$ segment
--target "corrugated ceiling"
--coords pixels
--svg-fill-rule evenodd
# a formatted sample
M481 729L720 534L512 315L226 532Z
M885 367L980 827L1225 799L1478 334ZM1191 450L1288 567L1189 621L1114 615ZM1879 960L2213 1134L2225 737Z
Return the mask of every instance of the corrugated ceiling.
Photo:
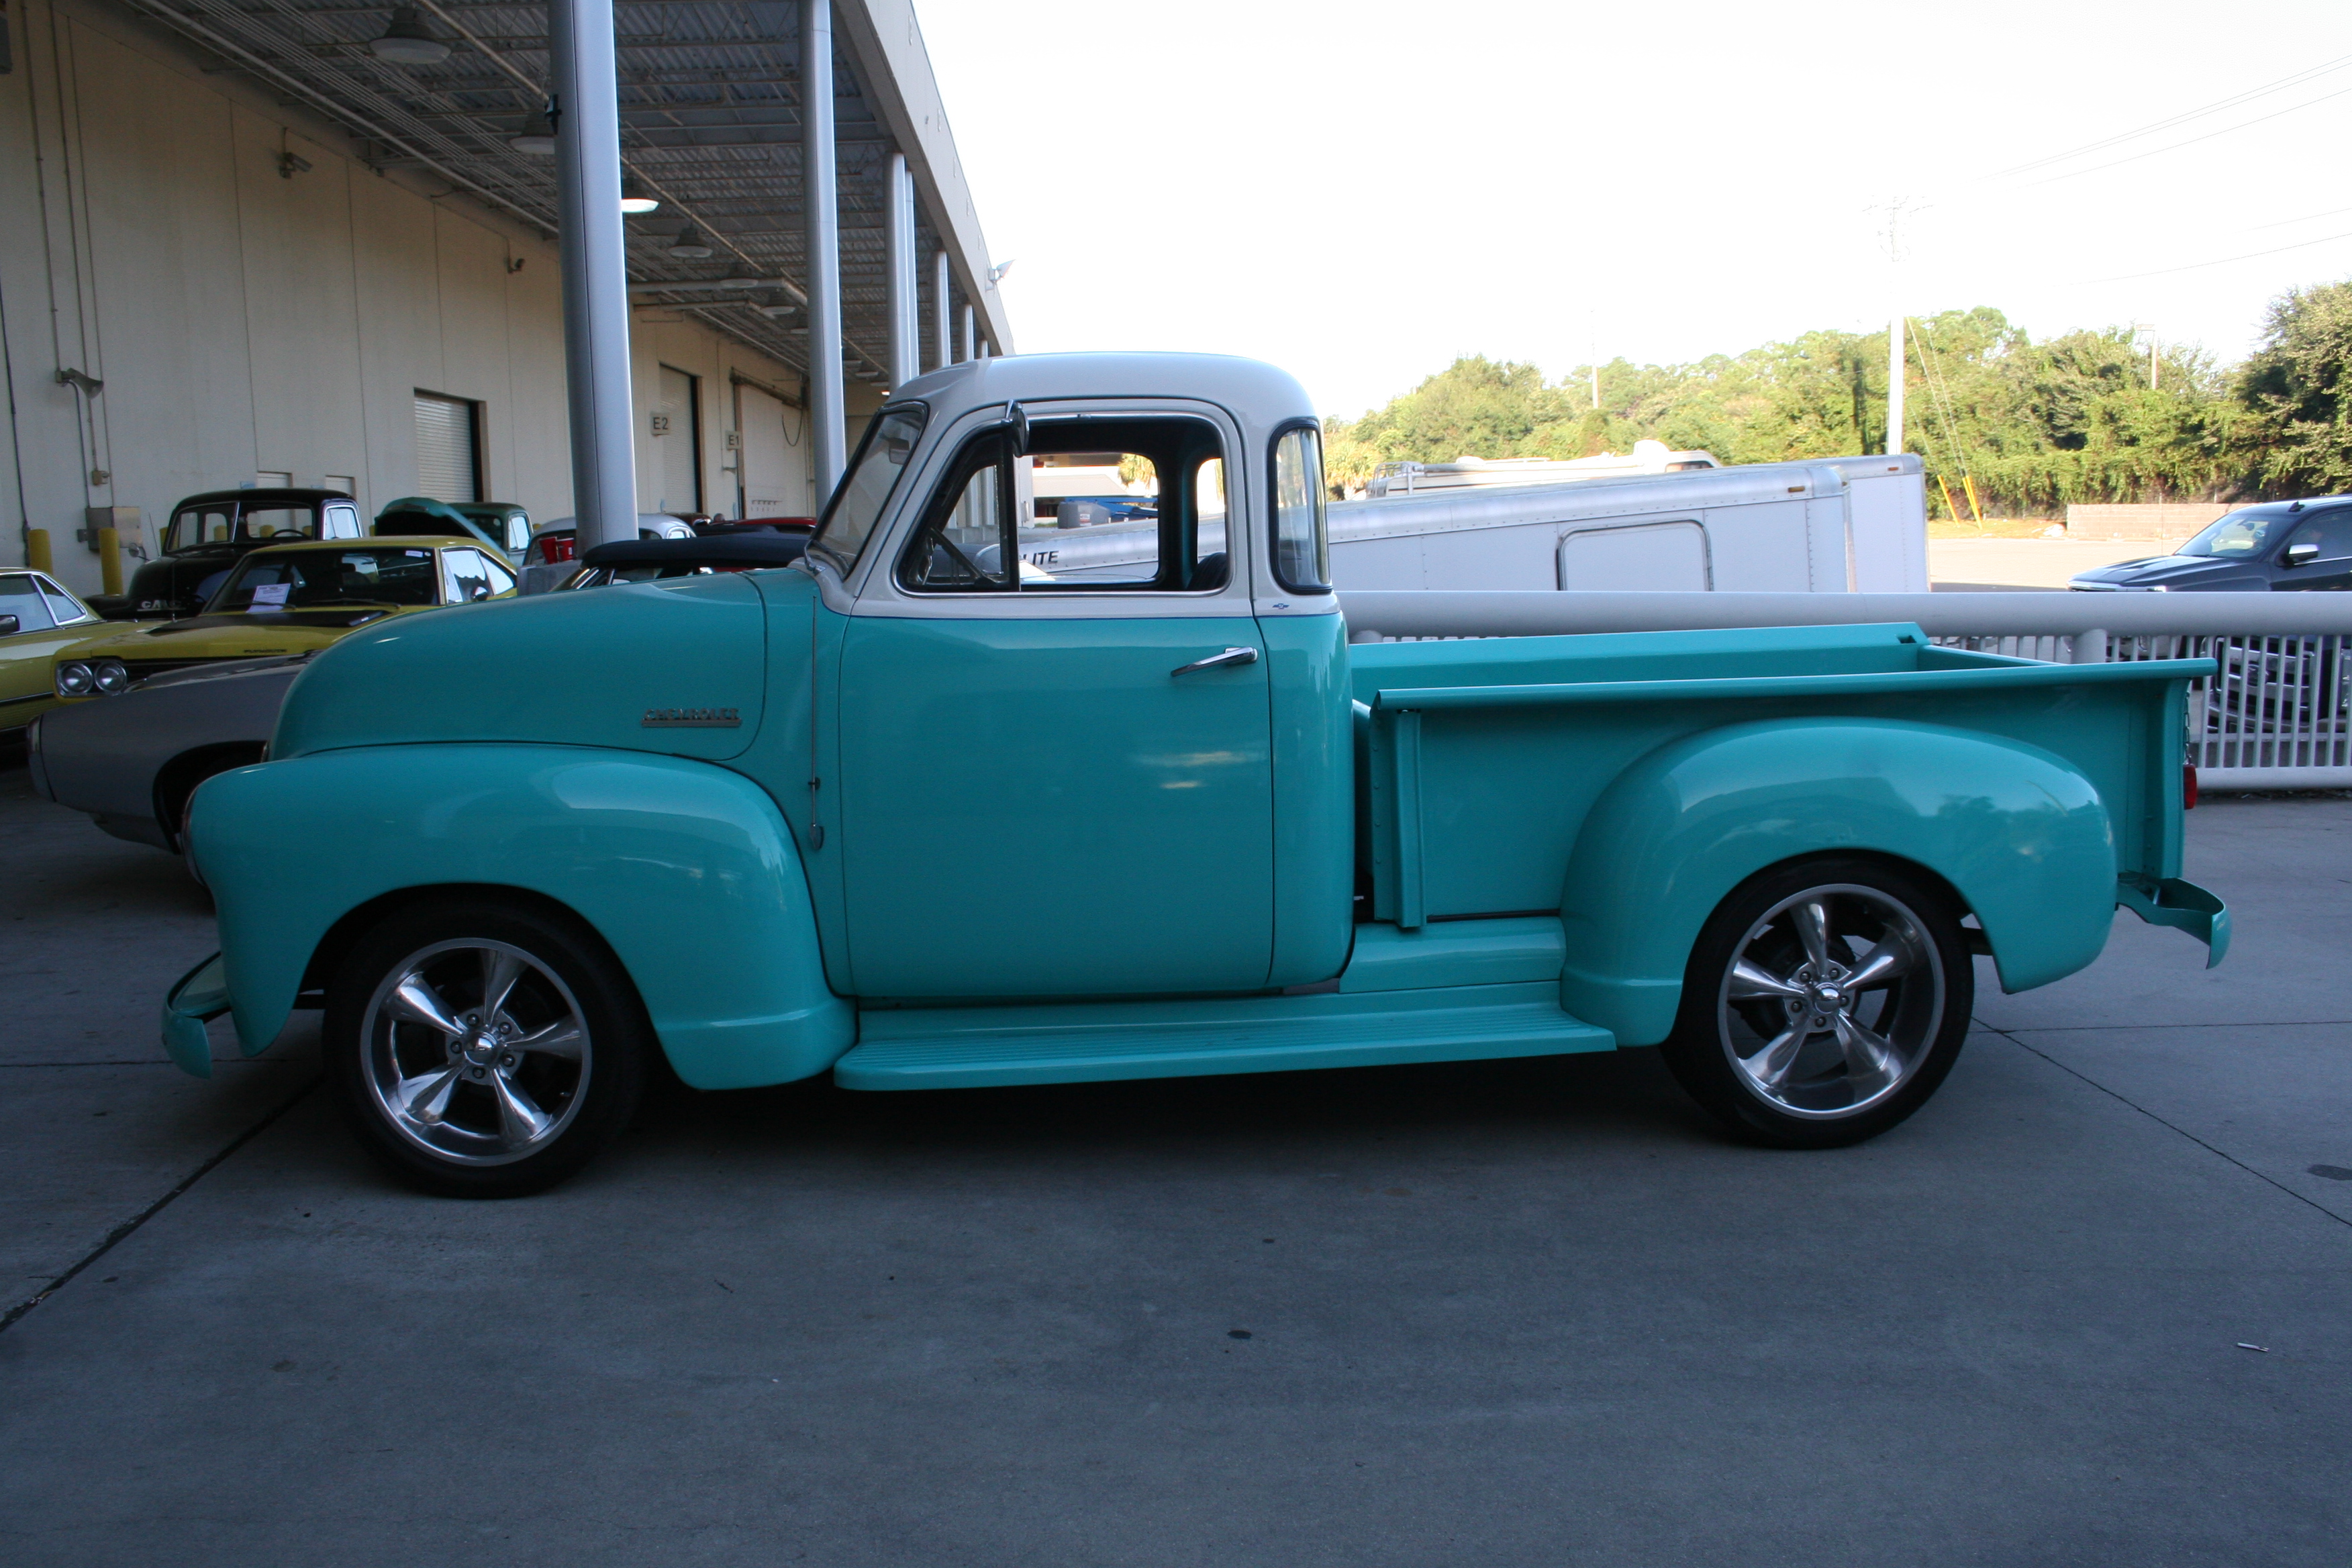
M614 0L623 164L666 198L659 212L627 220L632 285L748 277L806 279L802 186L798 6L771 0ZM425 0L425 26L453 48L440 64L407 67L380 59L367 46L388 27L393 7L307 0L133 0L134 4L263 81L349 127L375 166L425 166L552 236L556 224L553 158L520 153L508 143L542 100L550 66L544 6ZM893 143L836 36L835 69L845 362L850 374L880 379L887 351L884 171ZM679 292L677 306L769 355L805 368L806 338L799 311L771 318L756 307L787 301L784 294ZM667 254L680 226L693 222L715 251L708 260L681 260ZM919 223L918 256L927 258L940 243L928 213ZM928 323L931 279L929 263L919 267Z

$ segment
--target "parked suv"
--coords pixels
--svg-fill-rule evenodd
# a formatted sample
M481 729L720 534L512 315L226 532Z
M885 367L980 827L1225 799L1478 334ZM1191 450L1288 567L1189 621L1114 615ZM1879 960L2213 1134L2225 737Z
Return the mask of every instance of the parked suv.
M2074 576L2069 585L2078 591L2200 591L2352 590L2352 497L2331 497L2245 507L2224 515L2171 553L2101 567Z
M310 539L360 539L364 531L357 503L341 491L311 489L256 489L201 493L179 501L163 531L157 558L138 567L124 595L94 596L90 606L108 619L184 618L195 616L241 558L255 550Z

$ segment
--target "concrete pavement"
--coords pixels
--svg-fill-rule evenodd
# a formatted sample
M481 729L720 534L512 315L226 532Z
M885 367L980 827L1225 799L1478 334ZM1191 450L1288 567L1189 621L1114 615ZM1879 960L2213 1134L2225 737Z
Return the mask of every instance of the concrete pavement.
M21 1281L73 1261L213 1159L212 1168L0 1335L0 1555L13 1563L822 1563L836 1564L2331 1563L2352 1531L2343 1456L2352 1436L2352 1185L2307 1170L2352 1167L2352 1002L2344 973L2352 802L2213 799L2191 816L2191 873L2232 900L2239 952L2210 973L2187 938L2124 921L2099 967L2040 993L1980 996L1981 1029L1939 1097L1907 1125L1860 1150L1788 1155L1728 1143L1686 1104L1648 1051L1522 1063L939 1095L855 1096L821 1085L671 1100L579 1181L537 1200L481 1205L430 1201L385 1185L310 1094L265 1124L315 1069L300 1026L265 1057L202 1085L161 1064L152 1015L162 986L205 951L201 898L170 858L104 839L0 772L0 841L36 873L0 883L13 1005L0 1081L5 1254Z

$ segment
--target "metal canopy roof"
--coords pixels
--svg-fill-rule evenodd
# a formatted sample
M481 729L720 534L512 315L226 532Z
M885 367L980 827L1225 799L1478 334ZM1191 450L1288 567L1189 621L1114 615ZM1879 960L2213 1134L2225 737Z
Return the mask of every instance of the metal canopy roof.
M798 5L788 0L614 0L623 164L663 205L627 223L632 297L668 303L776 359L806 368L806 329L800 310L772 316L759 306L799 303L807 275L802 182ZM372 167L424 167L552 237L556 231L555 159L520 153L508 143L544 100L551 65L544 5L417 0L427 30L452 48L437 65L401 65L379 58L367 46L386 32L394 7L334 0L130 0L228 62L351 130ZM885 172L892 150L907 153L920 194L918 240L926 342L929 342L931 251L947 249L953 277L950 306L975 305L981 338L1010 350L1000 298L986 278L989 261L908 0L836 0L835 106L845 367L873 380L887 374L888 339ZM686 223L699 229L713 256L688 261L667 252ZM748 278L782 283L774 289L710 288L717 281Z

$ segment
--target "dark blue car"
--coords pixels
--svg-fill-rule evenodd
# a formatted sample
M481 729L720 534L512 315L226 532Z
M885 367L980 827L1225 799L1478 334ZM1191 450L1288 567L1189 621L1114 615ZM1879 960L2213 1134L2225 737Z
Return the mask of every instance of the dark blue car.
M2227 513L2170 554L2106 565L2074 576L2069 585L2078 591L2194 591L2352 590L2352 497L2330 497L2251 506Z

